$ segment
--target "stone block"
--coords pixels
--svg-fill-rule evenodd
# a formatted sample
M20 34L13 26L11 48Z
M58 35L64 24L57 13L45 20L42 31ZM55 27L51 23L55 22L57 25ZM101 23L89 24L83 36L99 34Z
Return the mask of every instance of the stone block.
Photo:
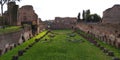
M22 51L24 50L19 50L18 52L18 56L22 56L24 52Z
M104 53L108 53L108 49L104 48L103 51Z
M120 58L114 57L113 56L112 60L120 60Z
M114 52L110 51L108 51L108 56L114 56Z
M18 57L20 56L15 55L17 56L13 56L12 59L13 60L18 60Z

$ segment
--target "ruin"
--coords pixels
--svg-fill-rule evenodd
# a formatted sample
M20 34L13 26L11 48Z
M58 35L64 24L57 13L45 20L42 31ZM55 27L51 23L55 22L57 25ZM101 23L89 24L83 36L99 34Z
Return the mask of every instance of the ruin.
M51 23L47 24L49 25L51 29L71 29L74 25L75 23L76 25L77 19L78 18L72 17L55 17L55 21L54 19Z
M120 22L120 5L115 5L111 8L106 9L103 13L103 18L102 23L108 23L115 24L119 24Z
M38 20L37 22L38 18L38 17L33 8L31 5L24 5L26 6L22 6L20 9L19 7L18 16L17 22L18 20L17 25L21 25L25 23L30 24L35 24L33 25L37 24Z
M109 44L117 47L118 49L120 46L120 38L118 36L120 33L120 28L119 30L120 25L116 24L92 24L86 23L88 24L84 23L78 23L80 24L76 25L76 27L83 31L87 33L88 31L89 33L89 34L93 35L100 40ZM117 33L114 31L119 31Z

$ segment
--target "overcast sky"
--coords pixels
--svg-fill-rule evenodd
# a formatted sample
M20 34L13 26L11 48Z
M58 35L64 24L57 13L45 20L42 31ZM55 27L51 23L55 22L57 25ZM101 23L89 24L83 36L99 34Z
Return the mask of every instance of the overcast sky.
M20 7L24 5L33 5L35 11L42 20L55 19L53 18L57 16L62 17L75 17L79 14L77 13L80 12L82 13L83 9L84 10L90 9L91 11L91 13L96 13L100 15L101 17L103 12L105 9L106 9L111 7L116 4L120 4L120 0L21 0L21 2L16 3L21 6ZM6 8L5 9L6 11Z

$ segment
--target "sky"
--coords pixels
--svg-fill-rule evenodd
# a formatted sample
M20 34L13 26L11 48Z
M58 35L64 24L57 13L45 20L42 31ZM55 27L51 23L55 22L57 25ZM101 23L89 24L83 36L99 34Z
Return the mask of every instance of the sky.
M17 2L17 3L19 6L20 7L24 5L32 5L36 13L38 14L39 18L40 18L44 21L45 20L51 20L55 18L53 17L77 17L78 13L80 12L82 15L82 11L85 10L90 9L90 10L92 14L96 13L102 17L103 13L103 11L104 11L109 8L116 4L120 4L120 0L21 0L21 2ZM6 10L6 7L4 7L4 10Z

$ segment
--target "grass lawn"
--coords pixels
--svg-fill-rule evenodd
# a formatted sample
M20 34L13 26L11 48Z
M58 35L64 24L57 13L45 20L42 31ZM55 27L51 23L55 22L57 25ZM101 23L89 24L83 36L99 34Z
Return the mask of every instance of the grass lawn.
M0 60L11 60L13 58L11 57L15 55L19 52L18 51L23 49L29 45L29 44L33 43L36 38L39 38L44 35L47 31L44 31L42 32L38 35L34 37L20 45L10 51L9 51L5 54L0 57Z
M24 53L25 54L18 59L21 60L112 60L112 58L103 53L101 50L89 42L85 39L78 35L79 34L74 33L75 36L70 37L69 35L70 35L72 31L70 30L54 30L53 33L50 33L47 35L32 47ZM50 36L52 34L56 37L50 37ZM10 55L10 51L8 54ZM6 60L10 60L8 59L6 58ZM5 54L4 57L5 59ZM5 60L4 58L3 60Z
M21 29L20 26L10 26L12 27L7 27L3 29L4 28L0 28L0 34L8 33L20 30Z

